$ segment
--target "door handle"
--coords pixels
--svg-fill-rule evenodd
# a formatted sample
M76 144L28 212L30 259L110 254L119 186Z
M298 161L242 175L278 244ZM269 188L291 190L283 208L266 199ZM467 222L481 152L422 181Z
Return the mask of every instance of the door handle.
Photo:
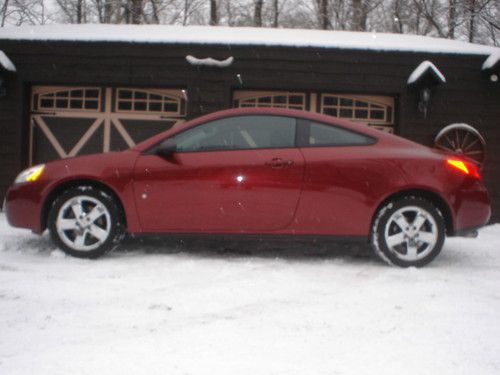
M274 169L278 169L290 167L294 164L294 161L292 160L286 160L286 161L281 158L273 158L272 160L265 163L265 165L270 167Z

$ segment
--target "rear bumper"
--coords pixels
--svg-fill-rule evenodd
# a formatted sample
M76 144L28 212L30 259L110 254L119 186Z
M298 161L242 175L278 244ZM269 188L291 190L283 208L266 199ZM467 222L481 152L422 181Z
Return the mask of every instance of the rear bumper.
M487 224L491 216L491 208L489 194L481 181L475 180L461 188L452 198L452 205L454 213L454 233L451 235L460 236L469 233Z

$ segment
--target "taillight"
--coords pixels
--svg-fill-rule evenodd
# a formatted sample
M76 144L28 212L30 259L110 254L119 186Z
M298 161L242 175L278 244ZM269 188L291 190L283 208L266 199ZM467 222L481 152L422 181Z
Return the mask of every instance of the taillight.
M458 159L447 159L447 164L450 166L466 175L468 175L474 178L481 178L478 168L473 164L469 162Z

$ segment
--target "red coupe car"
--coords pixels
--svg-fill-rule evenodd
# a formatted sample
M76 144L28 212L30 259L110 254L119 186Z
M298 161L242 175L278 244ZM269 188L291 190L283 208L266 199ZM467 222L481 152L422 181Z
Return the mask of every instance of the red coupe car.
M487 223L490 216L490 201L477 167L471 162L365 126L322 115L291 110L253 108L221 111L195 119L161 133L125 151L63 159L32 167L20 173L6 195L5 209L9 224L42 233L47 227L55 244L67 253L79 257L95 258L116 246L126 233L137 234L155 233L263 237L291 236L297 239L356 239L370 242L375 253L384 261L399 266L422 266L433 260L440 252L446 236L465 234Z

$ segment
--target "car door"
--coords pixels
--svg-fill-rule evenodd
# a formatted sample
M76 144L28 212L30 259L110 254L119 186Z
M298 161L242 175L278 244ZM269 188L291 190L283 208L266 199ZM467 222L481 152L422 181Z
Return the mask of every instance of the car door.
M373 146L376 142L376 138L338 126L311 121L300 122L299 139L300 149L305 159L306 165L303 190L295 219L301 223L296 232L349 236L365 235L368 233L373 213L373 206L389 179L400 176L388 176L383 171L391 161L377 157L376 153L378 149Z
M153 154L144 154L138 158L134 173L134 190L139 219L144 231L151 232L203 232L242 233L277 231L286 228L293 219L300 195L304 171L303 156L295 145L296 122L295 118L276 116L248 115L220 119L203 124L174 135L171 139L176 143L177 151L170 157L166 158Z

